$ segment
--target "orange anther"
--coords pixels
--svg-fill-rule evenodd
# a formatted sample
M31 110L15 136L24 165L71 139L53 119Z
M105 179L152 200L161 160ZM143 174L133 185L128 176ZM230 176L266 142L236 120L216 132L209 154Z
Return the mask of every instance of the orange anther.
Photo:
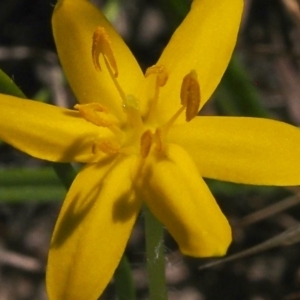
M98 126L105 127L109 127L113 125L114 123L112 119L108 116L108 113L105 107L98 103L90 103L88 104L77 104L73 107L78 110L81 116L89 122L90 122Z
M156 149L159 153L160 152L163 150L163 130L161 128L157 128L154 135L154 142L156 145Z
M181 104L185 107L186 107L186 121L189 121L188 122L194 118L197 114L199 110L200 104L200 86L198 80L197 75L195 70L192 70L191 72L184 77L182 83L181 88L181 92L180 96L181 100Z
M110 155L114 154L119 153L120 147L120 146L116 141L108 140L104 140L102 141L96 141L93 146L93 148L92 150L94 154L96 154L100 151L99 150L104 153Z
M114 72L114 76L117 77L118 75L118 70L115 58L112 50L110 41L105 29L102 27L97 27L93 35L92 53L93 61L95 68L99 71L101 71L101 68L99 60L100 55L102 54L105 60L106 64L110 66L113 70Z
M146 130L141 137L140 142L140 152L142 157L145 158L147 157L150 151L152 143L152 134L150 130Z
M152 74L158 75L157 76L156 81L158 86L161 87L162 87L166 84L168 77L167 71L163 65L154 65L148 68L147 69L145 73L145 77L147 77Z

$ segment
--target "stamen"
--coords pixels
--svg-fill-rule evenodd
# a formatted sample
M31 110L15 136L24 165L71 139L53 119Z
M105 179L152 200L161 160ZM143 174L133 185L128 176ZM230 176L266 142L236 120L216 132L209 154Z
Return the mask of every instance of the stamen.
M104 58L104 62L106 66L112 80L123 102L125 101L126 96L122 89L117 80L118 74L118 70L116 61L112 50L110 41L108 35L103 27L98 27L95 31L93 35L92 54L93 62L96 70L101 71L101 68L99 60L100 55L102 54Z
M101 71L101 68L99 60L100 55L102 54L104 58L106 64L109 64L110 66L114 71L114 77L118 77L118 70L115 58L112 50L110 41L108 36L105 30L105 28L101 27L97 27L93 35L92 53L93 61L95 68L99 71Z
M150 130L146 130L141 137L140 142L140 152L142 157L145 158L147 157L150 151L152 143L152 134Z
M90 103L88 104L77 104L73 107L78 110L81 116L88 121L98 126L105 127L110 127L114 124L113 120L109 118L108 113L105 107L98 103Z
M181 106L181 107L164 125L160 127L161 133L160 137L161 135L166 136L167 134L167 133L171 127L175 122L176 120L181 114L184 111L185 107L186 106Z
M157 144L156 145L156 149L159 153L160 152L163 150L163 130L161 128L157 128L154 135L153 143Z
M197 114L199 109L200 103L200 88L197 77L196 71L193 70L183 78L180 97L182 106L178 110L165 124L156 130L154 137L154 142L156 143L158 152L163 150L163 141L168 133L171 127L182 113L186 109L186 121L188 122L192 120Z
M148 76L153 74L156 75L155 89L153 98L151 100L151 104L148 115L147 119L151 124L151 119L155 117L155 114L159 97L159 89L165 85L168 79L168 74L164 66L162 65L155 65L148 68L147 69L145 73L145 77L147 78Z
M157 87L161 87L165 85L167 81L168 77L168 75L164 66L162 65L154 65L146 69L145 75L146 79L149 75L153 74L157 75L156 79L156 83Z
M180 98L181 98L181 103L185 108L186 106L186 121L188 122L192 120L197 114L199 110L200 104L200 86L198 81L197 74L195 70L193 70L183 78L183 82L182 82Z
M114 154L119 153L120 147L120 145L115 141L108 140L104 140L102 141L96 141L94 142L92 150L94 154L96 154L100 151L106 154L110 155Z

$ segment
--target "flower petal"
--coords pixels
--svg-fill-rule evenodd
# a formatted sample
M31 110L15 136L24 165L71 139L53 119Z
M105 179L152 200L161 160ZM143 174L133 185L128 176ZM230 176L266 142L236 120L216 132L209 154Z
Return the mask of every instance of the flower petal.
M300 173L299 169L300 161L300 129L282 122L267 119L236 117L197 117L191 123L175 126L170 130L168 138L171 142L175 142L184 147L195 161L201 173L204 177L239 183L266 185L300 185Z
M105 128L98 127L80 117L78 112L30 100L21 99L16 97L0 94L0 104L1 108L0 113L0 138L14 147L34 157L51 161L69 162L73 161L82 162L92 162L100 159L91 151L96 138L102 137L103 138L112 136L110 131Z
M47 288L50 300L67 300L98 299L111 278L121 258L140 208L140 203L133 198L132 187L132 168L135 161L130 158L106 163L88 165L81 170L68 193L58 218L52 238L47 267Z
M187 153L180 147L176 145L169 145L165 158L154 159L152 163L148 168L147 181L150 185L142 191L146 200L146 204L155 215L167 228L178 243L181 251L184 254L198 257L217 256L224 255L231 241L231 229L227 221L209 190L202 178L201 178L195 165Z
M210 97L218 84L228 64L234 48L236 41L242 13L243 5L243 0L194 0L190 12L175 32L160 58L157 64L164 66L169 74L169 78L165 86L161 89L158 113L166 120L177 111L180 106L180 91L183 78L192 70L196 70L200 86L201 100L200 107L202 107ZM182 121L184 116L182 115Z
M125 94L134 94L141 81L144 77L134 57L126 45L110 24L98 9L88 1L84 0L60 0L55 8L52 21L54 37L60 59L69 82L79 102L84 103L99 102L110 110L110 112L122 118L124 114L122 112L122 101L105 66L104 61L101 59L102 67L102 72L96 71L93 62L91 50L93 33L98 26L104 27L111 42L111 46L116 60L119 72L118 81L123 89Z

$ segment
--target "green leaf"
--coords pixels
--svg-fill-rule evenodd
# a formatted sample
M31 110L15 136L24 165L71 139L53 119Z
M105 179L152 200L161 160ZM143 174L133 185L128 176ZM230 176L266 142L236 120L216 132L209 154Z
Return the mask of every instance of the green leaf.
M65 195L65 189L56 175L52 168L47 167L45 168L37 168L23 169L25 168L0 169L0 202L5 202L9 203L14 202L25 202L36 201L41 202L62 200Z
M263 105L260 97L258 91L255 86L251 81L244 67L234 55L231 61L215 94L218 108L220 109L222 114L226 115L245 116L268 118L270 117L270 113L268 111Z
M6 94L22 98L26 98L26 97L19 87L18 87L10 77L1 70L0 71L0 93Z

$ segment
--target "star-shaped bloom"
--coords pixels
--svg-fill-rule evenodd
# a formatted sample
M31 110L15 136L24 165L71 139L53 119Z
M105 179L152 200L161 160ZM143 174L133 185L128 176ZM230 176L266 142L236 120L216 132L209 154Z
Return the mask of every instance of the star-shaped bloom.
M300 181L300 133L296 127L273 120L237 117L206 117L197 115L218 84L227 66L235 44L242 12L243 0L194 0L190 12L172 37L155 66L149 67L144 75L131 52L100 11L86 0L60 0L55 8L53 16L53 30L59 56L69 82L79 102L72 110L6 95L0 95L0 138L21 150L35 157L56 162L75 162L86 163L74 181L67 195L58 218L51 243L47 271L47 289L51 300L97 299L111 278L119 262L142 204L147 205L155 216L163 223L177 242L183 254L199 257L224 255L231 241L231 232L229 224L216 203L202 177L241 183L269 185L298 185Z

